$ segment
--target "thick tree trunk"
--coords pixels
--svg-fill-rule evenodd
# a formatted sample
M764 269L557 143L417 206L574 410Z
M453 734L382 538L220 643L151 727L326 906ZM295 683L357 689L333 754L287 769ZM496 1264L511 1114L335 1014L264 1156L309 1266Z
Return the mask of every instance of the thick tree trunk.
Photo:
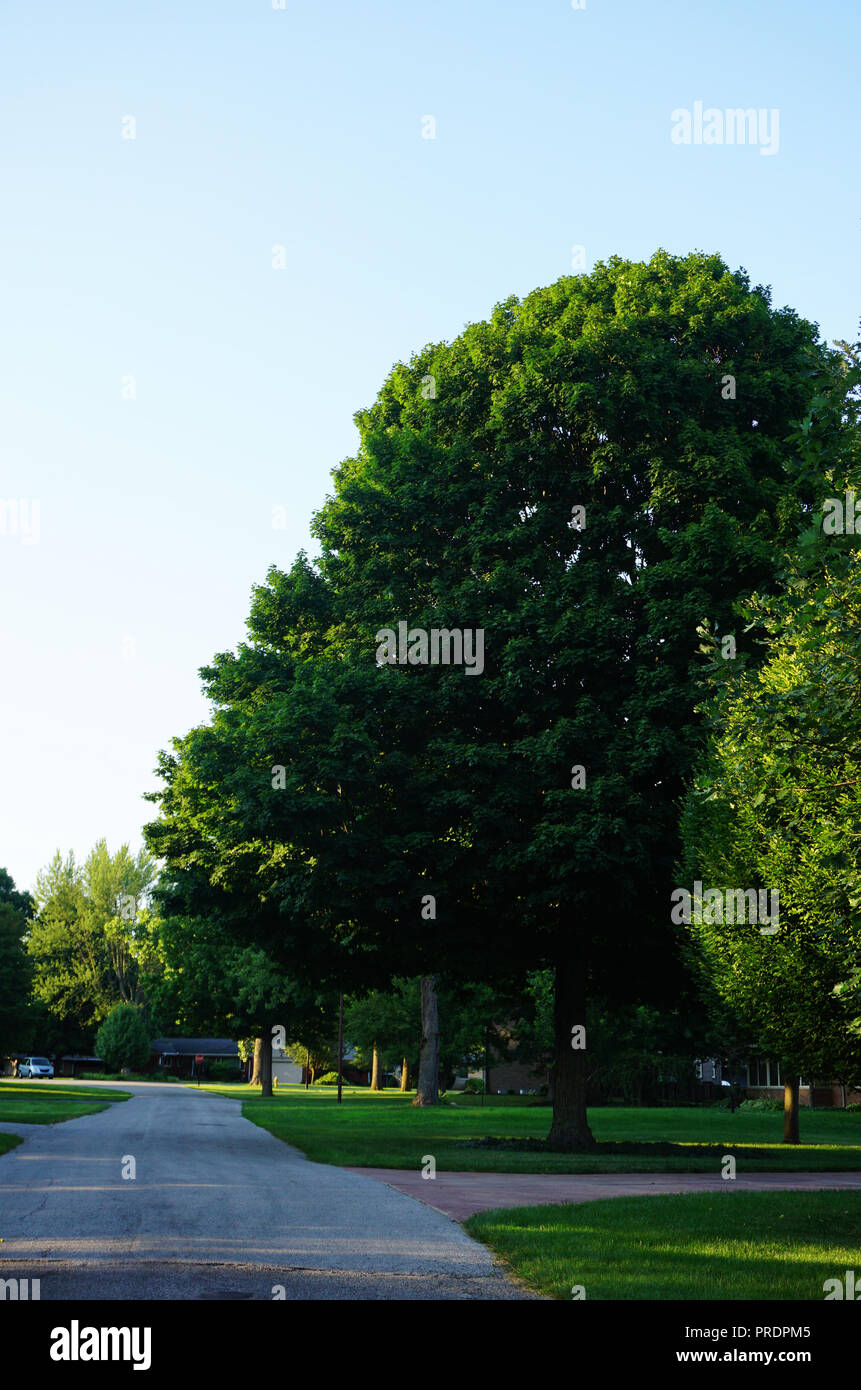
M267 1030L261 1040L260 1081L262 1098L271 1098L273 1094L272 1081L272 1034Z
M377 1049L375 1046L372 1051L372 1060L370 1090L379 1092L382 1088L381 1081L381 1074Z
M547 1142L555 1149L570 1150L593 1146L595 1142L587 1121L586 1094L589 1065L587 1048L572 1048L572 1035L575 1027L585 1027L585 970L581 961L569 958L557 963L554 1008L555 1057L553 1095L553 1119Z
M254 1038L254 1045L252 1071L251 1079L248 1084L254 1086L260 1084L260 1070L261 1066L263 1042L262 1038Z
M426 1106L439 1104L439 1060L440 1052L437 997L434 976L421 976L421 997L422 1031L418 1081L413 1105Z
M401 1092L406 1092L409 1088L408 1082L409 1080L407 1059L403 1057L402 1064L402 1073L400 1083L400 1088Z
M799 1144L799 1080L797 1076L792 1080L786 1080L784 1088L784 1127L783 1142L790 1144Z

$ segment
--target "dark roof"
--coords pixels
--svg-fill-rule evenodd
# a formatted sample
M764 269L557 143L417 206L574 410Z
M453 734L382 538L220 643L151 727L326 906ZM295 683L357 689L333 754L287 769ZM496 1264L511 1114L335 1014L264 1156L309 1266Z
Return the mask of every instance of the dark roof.
M232 1039L208 1038L161 1038L150 1041L150 1050L165 1054L192 1055L199 1054L213 1056L238 1056L238 1043Z

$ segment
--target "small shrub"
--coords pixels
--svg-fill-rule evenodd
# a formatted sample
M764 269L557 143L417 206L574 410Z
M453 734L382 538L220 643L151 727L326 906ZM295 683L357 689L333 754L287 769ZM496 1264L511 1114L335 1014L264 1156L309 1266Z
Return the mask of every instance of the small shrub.
M337 1071L332 1071L326 1073L320 1077L315 1079L313 1085L337 1085L338 1081L338 1075Z
M157 1080L153 1075L134 1072L127 1069L123 1071L91 1073L85 1072L75 1079L86 1080L111 1081L134 1081L139 1082ZM68 1078L70 1082L74 1079Z
M485 1090L485 1084L483 1079L479 1078L468 1078L463 1089L463 1094L482 1094Z
M758 1099L745 1099L738 1108L745 1111L764 1112L770 1112L783 1111L784 1107L783 1102L775 1098L762 1098Z
M241 1069L238 1064L222 1060L215 1060L210 1065L208 1071L209 1078L220 1080L236 1080L240 1079L241 1073Z

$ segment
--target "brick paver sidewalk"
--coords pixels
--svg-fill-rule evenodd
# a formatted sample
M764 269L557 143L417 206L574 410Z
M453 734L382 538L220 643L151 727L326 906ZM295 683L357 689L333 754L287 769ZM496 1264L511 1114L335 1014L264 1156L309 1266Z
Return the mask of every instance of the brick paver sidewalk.
M407 1195L420 1200L459 1222L476 1212L488 1209L554 1203L581 1202L619 1196L641 1196L665 1193L708 1192L734 1190L845 1189L861 1192L861 1172L830 1172L758 1173L738 1176L735 1180L724 1180L720 1176L700 1173L658 1174L575 1174L571 1175L461 1172L439 1171L433 1179L424 1179L420 1171L379 1168L350 1168L352 1172L377 1179Z

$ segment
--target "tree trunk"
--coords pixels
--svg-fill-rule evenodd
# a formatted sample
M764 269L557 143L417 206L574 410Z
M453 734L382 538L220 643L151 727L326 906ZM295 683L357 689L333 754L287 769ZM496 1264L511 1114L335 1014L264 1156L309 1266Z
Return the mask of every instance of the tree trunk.
M263 1043L262 1038L254 1038L254 1045L252 1071L251 1079L248 1084L252 1086L261 1084L261 1067Z
M438 1088L439 1080L439 1060L440 1050L438 1016L438 1005L434 976L421 976L421 1001L422 1029L418 1081L413 1105L420 1106L436 1105L440 1103Z
M409 1080L407 1059L404 1057L402 1061L402 1074L400 1084L400 1088L401 1092L405 1092L409 1089L408 1080Z
M273 1094L272 1081L272 1034L267 1030L261 1040L260 1078L261 1092L261 1098L271 1098ZM255 1051L257 1041L255 1039Z
M784 1088L784 1127L783 1142L790 1144L799 1144L799 1078L795 1076L794 1080L786 1080Z
M587 1121L586 1096L588 1072L587 1049L572 1047L572 1033L576 1026L585 1027L585 970L582 961L568 958L557 963L554 1008L554 1027L555 1055L553 1101L553 1119L548 1139L549 1144L553 1149L572 1150L593 1146L595 1142Z
M383 1088L381 1084L381 1075L378 1054L376 1046L372 1049L372 1063L370 1089L373 1091L379 1091Z

